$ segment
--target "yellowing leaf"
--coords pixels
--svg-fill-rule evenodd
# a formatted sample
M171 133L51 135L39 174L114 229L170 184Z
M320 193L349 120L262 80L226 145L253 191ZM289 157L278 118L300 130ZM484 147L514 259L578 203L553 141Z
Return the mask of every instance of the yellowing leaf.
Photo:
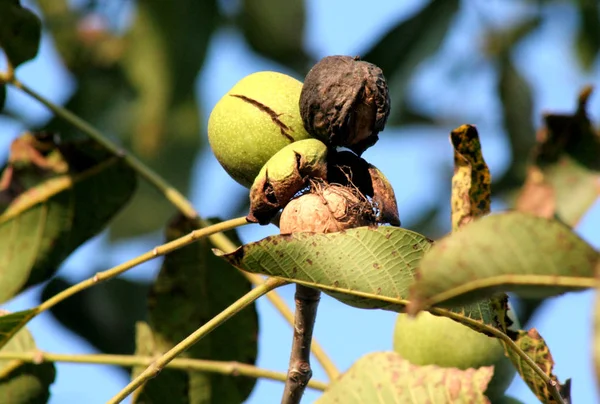
M520 330L511 337L520 349L524 351L544 372L557 386L560 393L563 398L569 398L570 392L570 381L563 385L559 384L556 376L552 373L554 362L549 349L544 340L535 328L528 331ZM508 356L515 366L523 379L534 393L543 403L552 404L557 403L550 392L548 384L519 356L511 349L505 345Z
M451 204L452 216L452 228L455 230L477 218L490 213L491 195L491 176L482 154L480 141L476 128L470 125L464 125L452 131L450 137L454 150L454 175L452 181L452 200Z

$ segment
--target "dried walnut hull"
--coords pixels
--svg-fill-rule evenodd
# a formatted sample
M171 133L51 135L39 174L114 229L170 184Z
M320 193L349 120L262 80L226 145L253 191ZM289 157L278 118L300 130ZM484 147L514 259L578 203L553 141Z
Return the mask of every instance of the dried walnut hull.
M347 56L330 56L324 58L311 69L305 79L300 98L300 111L305 129L314 136L323 139L328 139L329 146L340 146L347 147L359 155L377 142L379 132L383 130L390 112L390 100L386 81L380 68L370 63Z

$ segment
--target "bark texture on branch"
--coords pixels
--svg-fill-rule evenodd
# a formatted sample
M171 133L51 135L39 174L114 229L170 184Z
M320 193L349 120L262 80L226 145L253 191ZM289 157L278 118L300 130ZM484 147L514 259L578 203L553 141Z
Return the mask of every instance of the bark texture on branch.
M293 341L287 378L283 397L281 403L284 404L299 404L306 387L312 375L312 371L310 363L310 353L313 331L321 292L317 290L301 285L297 284L295 296L295 319L294 326Z

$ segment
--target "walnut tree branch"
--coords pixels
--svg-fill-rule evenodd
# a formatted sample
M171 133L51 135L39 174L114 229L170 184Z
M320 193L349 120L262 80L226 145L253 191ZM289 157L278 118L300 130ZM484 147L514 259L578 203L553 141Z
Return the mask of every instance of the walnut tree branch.
M310 356L312 337L321 291L298 284L297 283L295 297L296 308L294 326L293 340L287 379L284 392L282 399L282 404L295 404L299 403L306 387L312 375L310 360Z

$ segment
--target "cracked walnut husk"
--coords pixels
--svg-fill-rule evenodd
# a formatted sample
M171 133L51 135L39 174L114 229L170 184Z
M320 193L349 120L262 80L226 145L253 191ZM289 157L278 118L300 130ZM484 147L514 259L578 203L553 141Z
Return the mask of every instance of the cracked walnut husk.
M311 69L305 78L300 98L300 110L304 126L307 132L320 139L328 139L328 145L334 147L340 146L349 148L359 155L377 142L379 132L384 129L390 110L390 100L386 81L380 68L357 57L341 56L329 56L324 58Z

